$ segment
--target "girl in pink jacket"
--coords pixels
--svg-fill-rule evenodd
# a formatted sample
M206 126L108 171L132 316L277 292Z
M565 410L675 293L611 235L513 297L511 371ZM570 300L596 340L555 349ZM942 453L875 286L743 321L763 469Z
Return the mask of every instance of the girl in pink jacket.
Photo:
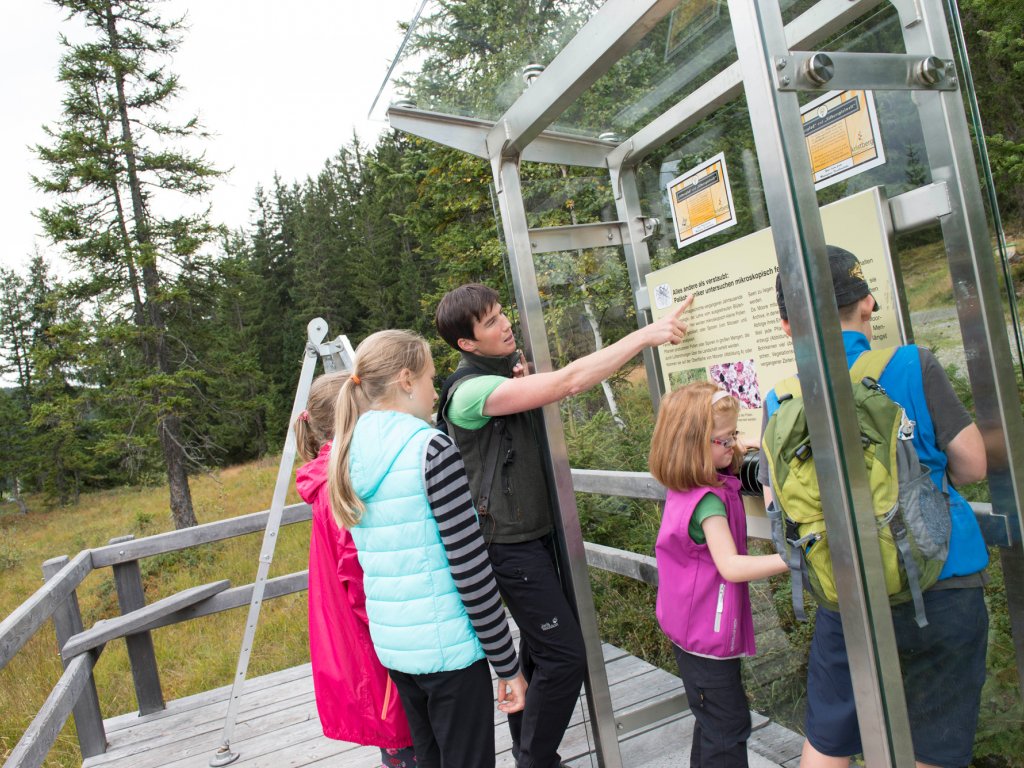
M380 664L370 639L363 587L363 572L358 563L355 546L349 533L338 526L329 506L327 471L337 395L349 374L335 373L320 375L312 384L307 408L295 422L298 453L306 463L297 470L296 485L300 496L312 506L308 600L310 654L316 702L324 735L332 739L380 747L383 768L412 768L416 763L409 726L397 692L385 668Z
M755 653L753 623L747 581L786 572L787 567L779 555L753 556L747 554L745 514L735 473L741 459L737 428L739 402L712 382L699 382L677 389L662 400L652 440L649 462L652 475L668 489L655 551L659 577L656 612L661 627L671 641L688 700L695 719L690 758L692 768L711 766L747 767L746 744L752 725L741 677L740 658Z

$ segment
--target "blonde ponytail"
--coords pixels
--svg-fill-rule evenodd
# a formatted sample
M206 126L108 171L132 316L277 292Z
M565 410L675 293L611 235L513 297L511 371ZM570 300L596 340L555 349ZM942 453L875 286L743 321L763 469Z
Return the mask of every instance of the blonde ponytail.
M357 347L353 373L340 389L335 404L334 437L329 462L328 483L331 508L339 525L348 529L358 524L366 507L352 487L349 465L351 440L359 417L373 406L386 401L396 387L399 374L407 368L415 377L425 371L430 358L429 344L420 336L410 331L400 330L385 330L370 335Z
M362 501L353 491L349 470L349 456L352 437L358 418L364 410L359 403L361 396L358 385L350 378L341 389L337 398L335 409L334 438L329 460L328 481L330 505L336 520L341 527L350 528L357 525L365 508Z
M294 423L298 454L304 462L309 462L317 457L321 449L334 435L335 403L339 392L350 375L346 372L325 373L315 379L311 386L306 408Z

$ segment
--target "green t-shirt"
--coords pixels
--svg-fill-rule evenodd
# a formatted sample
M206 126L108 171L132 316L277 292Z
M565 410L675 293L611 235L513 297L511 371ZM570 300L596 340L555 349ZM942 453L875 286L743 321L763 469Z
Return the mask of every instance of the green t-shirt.
M690 520L688 531L691 540L697 544L705 544L706 540L702 527L703 522L710 517L718 516L727 517L726 508L724 503L715 493L707 492L699 501Z
M447 407L446 413L449 421L462 429L471 430L477 430L489 423L490 417L483 414L483 408L489 396L494 390L508 379L502 376L494 375L479 375L460 383L451 395Z

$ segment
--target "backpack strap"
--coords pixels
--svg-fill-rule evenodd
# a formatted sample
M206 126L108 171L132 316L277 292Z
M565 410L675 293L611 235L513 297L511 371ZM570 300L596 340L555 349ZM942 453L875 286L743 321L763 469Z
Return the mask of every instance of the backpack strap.
M920 580L920 573L912 554L911 548L908 538L906 524L901 511L897 509L895 514L889 522L889 526L895 544L902 560L915 611L915 621L921 629L928 625Z
M798 376L791 376L777 383L773 390L776 398L779 403L787 399L787 395L793 397L797 397L801 396L801 388Z
M850 376L852 381L859 382L867 376L877 382L894 355L898 347L888 347L879 349L869 349L861 353L850 369Z
M797 524L782 513L783 534L788 545L780 554L788 566L791 572L791 602L796 620L800 622L806 622L807 618L804 606L804 592L808 577L808 569L806 561L806 553L810 545L819 539L815 533L800 538Z

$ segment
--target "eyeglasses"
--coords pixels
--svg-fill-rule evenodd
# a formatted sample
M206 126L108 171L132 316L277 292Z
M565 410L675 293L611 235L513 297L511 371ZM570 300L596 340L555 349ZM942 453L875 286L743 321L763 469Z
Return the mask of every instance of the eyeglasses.
M738 439L739 431L734 431L730 437L724 438L711 437L710 440L711 443L727 449L731 448L738 443Z

